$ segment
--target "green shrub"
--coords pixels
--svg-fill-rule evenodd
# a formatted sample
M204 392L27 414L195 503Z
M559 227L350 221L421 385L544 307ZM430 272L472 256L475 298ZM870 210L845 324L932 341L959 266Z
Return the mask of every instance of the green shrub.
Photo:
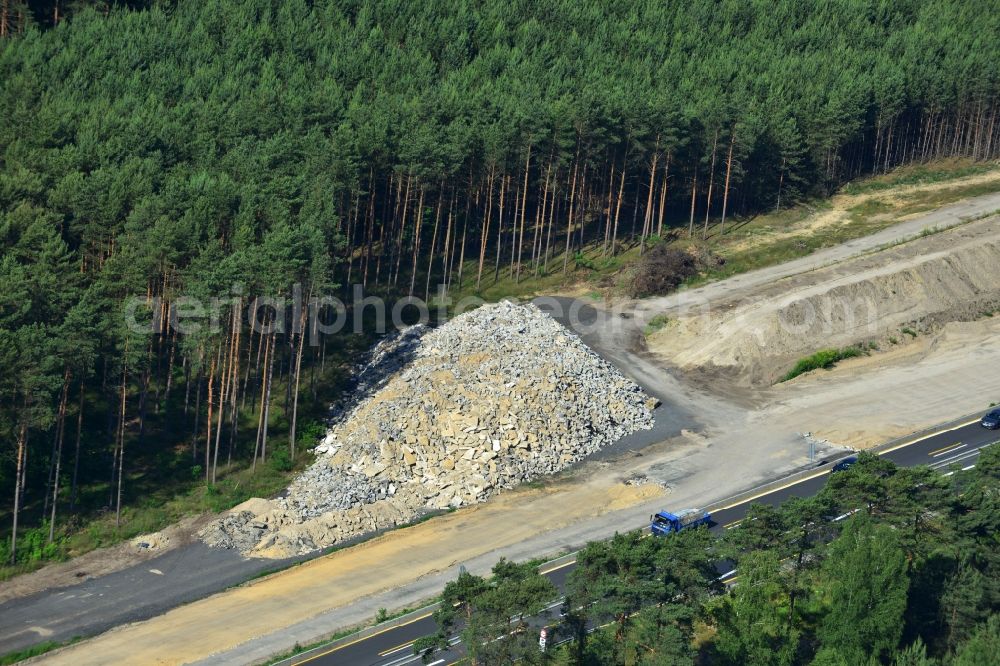
M574 254L573 258L576 268L582 268L590 270L597 270L597 267L593 260L589 259L582 252L578 252Z
M322 421L313 420L305 423L298 428L298 436L299 440L308 446L311 446L326 434L326 427Z
M829 369L842 360L859 356L863 354L862 350L856 347L848 347L841 349L829 349L821 350L807 357L800 359L790 371L785 375L781 381L788 381L802 374L818 369Z
M293 463L288 449L281 447L274 450L270 457L269 462L272 467L275 471L282 472L290 471L293 467Z
M657 315L650 319L644 330L644 335L649 336L666 326L670 322L670 318L668 316L661 314L662 315Z

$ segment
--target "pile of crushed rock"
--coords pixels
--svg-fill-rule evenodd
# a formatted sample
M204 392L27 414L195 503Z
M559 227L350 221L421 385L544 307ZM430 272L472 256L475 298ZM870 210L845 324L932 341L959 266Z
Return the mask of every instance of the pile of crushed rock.
M253 556L282 557L304 553L370 532L406 523L428 510L453 508L484 501L496 492L560 470L632 432L652 427L655 401L538 307L501 302L466 313L435 329L416 325L378 343L358 371L351 403L334 407L330 430L315 451L318 460L292 483L286 496L275 500L252 499L203 531L202 538L212 546L234 548Z

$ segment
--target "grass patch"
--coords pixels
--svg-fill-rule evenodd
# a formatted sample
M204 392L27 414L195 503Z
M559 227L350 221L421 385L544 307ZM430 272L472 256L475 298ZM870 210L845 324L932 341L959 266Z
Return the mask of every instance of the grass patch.
M994 168L992 164L973 162L969 160L947 160L931 164L919 164L900 167L886 174L849 183L844 186L841 191L846 194L853 195L882 191L896 187L931 184L986 173Z
M830 369L839 362L843 360L860 356L865 353L857 347L845 347L847 348L821 350L807 357L800 359L795 365L781 380L783 383L808 372L819 369Z
M668 325L671 319L666 315L660 314L651 318L645 327L644 333L647 337L653 334Z
M7 666L37 656L47 653L56 649L70 645L80 641L82 637L78 636L65 641L48 641L31 646L22 650L5 654L0 656L0 666Z

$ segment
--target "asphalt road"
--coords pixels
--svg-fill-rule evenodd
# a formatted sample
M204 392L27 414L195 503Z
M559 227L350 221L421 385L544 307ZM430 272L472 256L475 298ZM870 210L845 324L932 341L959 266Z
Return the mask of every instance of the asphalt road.
M85 581L69 587L45 591L26 597L14 599L0 605L0 654L17 651L42 641L62 641L78 636L94 635L116 626L146 619L178 606L241 583L260 573L286 566L295 560L244 559L235 551L211 549L199 541L170 551L136 566Z
M282 662L282 666L305 664L312 666L416 666L422 661L412 654L412 643L419 637L431 634L437 629L429 611L417 615L404 623L353 639L344 639L330 646L317 648ZM945 473L955 469L968 469L975 465L980 449L1000 439L1000 432L984 430L978 422L935 434L884 452L882 456L900 466L928 465ZM807 497L817 493L824 484L835 459L818 465L815 475L777 488L712 512L712 530L720 532L737 524L745 515L749 506L754 503L777 505L791 497ZM433 666L449 666L464 657L464 650L456 636L449 650L435 653L429 663ZM576 562L570 561L542 571L560 590ZM638 528L647 525L645 516L637 516L636 523L622 529ZM555 603L549 611L557 616L559 604ZM673 511L688 507L668 507Z

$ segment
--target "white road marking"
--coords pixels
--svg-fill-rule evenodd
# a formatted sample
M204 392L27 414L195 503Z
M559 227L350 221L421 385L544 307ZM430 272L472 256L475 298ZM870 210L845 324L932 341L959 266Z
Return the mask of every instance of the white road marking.
M944 450L930 455L935 458L951 453L952 453L967 446L967 444L959 444L959 445L948 447Z
M163 572L159 570L154 568L155 569L150 569L149 572L157 575L164 576Z
M933 469L941 469L964 460L977 456L981 448L977 448L970 451L964 452L961 454L940 460L935 462L929 466Z

